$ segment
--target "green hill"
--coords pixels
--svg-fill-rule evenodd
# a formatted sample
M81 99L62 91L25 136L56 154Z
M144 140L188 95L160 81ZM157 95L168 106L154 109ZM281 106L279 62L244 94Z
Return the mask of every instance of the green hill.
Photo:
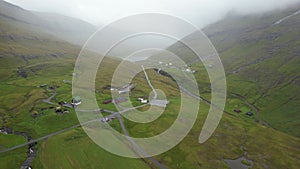
M262 14L248 15L243 16L233 13L228 14L223 20L205 27L203 30L211 41L217 50L224 66L227 77L228 93L228 98L227 111L234 113L234 109L243 109L244 111L252 111L257 114L256 120L261 122L276 129L293 135L299 137L300 133L299 127L300 125L300 98L299 94L300 88L299 84L300 80L300 53L299 46L300 42L299 38L300 16L299 11L300 5L298 3L292 7L282 10L277 10ZM209 81L205 69L201 63L195 63L197 58L191 50L181 43L176 43L167 49L178 55L196 70L199 70L196 74L200 87L201 94L209 93ZM188 41L192 41L197 38L193 33L184 39ZM281 23L275 24L283 18L285 18Z

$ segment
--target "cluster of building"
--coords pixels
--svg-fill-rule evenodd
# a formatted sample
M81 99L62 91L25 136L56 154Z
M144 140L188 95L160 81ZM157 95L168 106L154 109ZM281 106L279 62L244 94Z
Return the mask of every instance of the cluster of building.
M58 114L64 114L69 113L68 109L62 107L62 106L58 106L55 108L55 112Z
M188 72L195 73L197 71L190 69L192 68L186 68L185 71Z
M65 102L66 101L58 102L58 106L55 108L55 112L59 114L62 114L69 113L69 110L66 108L76 108L74 107L79 106L82 102L81 98L78 96L74 97L71 101L71 103Z
M159 63L158 61L159 65L173 68L175 68L177 67L172 65L174 64L170 62L170 63L159 61ZM191 67L187 65L184 65L182 71L194 73L197 71L191 69ZM160 67L158 70L158 73L161 69Z
M173 63L169 62L170 63L159 61L159 65L172 66L173 66Z

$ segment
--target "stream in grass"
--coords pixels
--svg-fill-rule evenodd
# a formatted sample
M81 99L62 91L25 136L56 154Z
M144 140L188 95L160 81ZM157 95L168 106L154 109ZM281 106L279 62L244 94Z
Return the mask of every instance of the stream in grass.
M247 169L252 168L253 164L253 162L247 159L244 156L237 159L233 160L226 159L224 160L228 165L231 169Z
M31 164L36 156L37 150L36 145L37 145L36 141L35 143L29 144L27 148L27 157L25 161L22 164L20 168L21 169L32 169ZM28 142L32 141L32 137L28 135L28 134L24 132L14 131L13 129L9 128L2 128L1 131L2 133L15 135L24 137Z

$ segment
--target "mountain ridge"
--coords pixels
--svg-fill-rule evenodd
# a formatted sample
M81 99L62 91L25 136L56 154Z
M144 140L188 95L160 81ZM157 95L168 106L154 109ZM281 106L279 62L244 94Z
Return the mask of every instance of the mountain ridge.
M79 19L52 13L35 12L26 10L18 6L14 5L2 0L0 0L0 16L5 17L6 19L27 24L24 26L29 26L31 30L40 31L44 32L51 35L63 40L67 41L76 45L83 45L88 38L97 30L97 27Z

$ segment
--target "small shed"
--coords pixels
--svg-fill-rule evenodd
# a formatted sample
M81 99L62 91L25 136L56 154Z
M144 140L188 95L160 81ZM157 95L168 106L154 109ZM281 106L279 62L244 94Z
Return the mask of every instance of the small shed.
M46 84L41 84L40 87L46 87L48 85Z
M255 114L251 112L247 112L246 115L249 116L253 116Z
M72 99L72 104L76 106L80 105L82 102L81 98L78 96L76 96L76 97Z
M242 111L238 109L235 109L234 112L237 113L241 113Z
M112 99L108 99L110 100L105 100L101 103L106 104L112 103Z

